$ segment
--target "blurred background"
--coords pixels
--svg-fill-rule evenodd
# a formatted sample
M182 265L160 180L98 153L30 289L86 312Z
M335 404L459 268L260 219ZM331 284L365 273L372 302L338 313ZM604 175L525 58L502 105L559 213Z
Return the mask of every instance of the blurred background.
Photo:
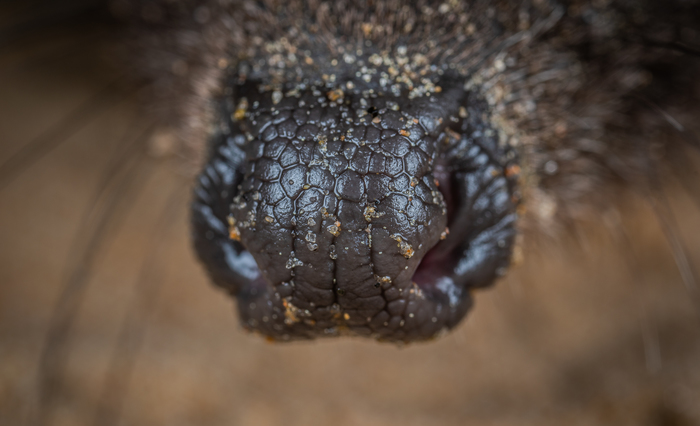
M114 76L100 68L84 47L90 43L81 29L54 37L34 37L30 29L17 39L0 41L0 425L426 425L700 425L700 315L691 279L678 272L686 268L674 253L657 216L671 217L663 204L655 211L647 199L633 194L611 206L608 212L558 238L524 241L522 260L493 288L477 293L475 309L455 331L433 342L400 347L352 338L276 345L240 329L232 300L209 284L190 247L188 217L191 173L185 160L171 153L168 133L143 120L130 96L113 89ZM691 268L700 266L700 209L697 202L670 179L664 188L678 238L685 247Z

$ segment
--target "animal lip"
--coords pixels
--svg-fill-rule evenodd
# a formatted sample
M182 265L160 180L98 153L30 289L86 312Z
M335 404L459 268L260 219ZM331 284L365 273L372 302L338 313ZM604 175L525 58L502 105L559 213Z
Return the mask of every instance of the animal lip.
M285 340L347 334L369 335L381 340L404 341L428 339L458 323L472 305L468 289L488 285L508 263L514 232L513 180L503 174L508 154L501 149L483 117L484 106L461 90L446 91L444 101L432 99L403 100L399 111L393 98L373 97L369 108L361 95L311 87L287 97L248 83L238 87L232 98L224 102L225 130L215 136L211 158L200 177L193 209L195 247L213 280L238 298L239 312L246 327L276 339ZM470 102L474 119L457 121L446 113L458 101ZM448 132L448 117L458 130Z

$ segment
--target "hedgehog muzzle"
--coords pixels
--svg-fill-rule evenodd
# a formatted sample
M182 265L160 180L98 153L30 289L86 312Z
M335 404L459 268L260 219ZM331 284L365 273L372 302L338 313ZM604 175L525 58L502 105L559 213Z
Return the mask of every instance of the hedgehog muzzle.
M470 290L490 285L508 267L515 238L518 158L514 150L499 140L499 131L492 125L487 102L465 89L458 79L442 78L439 91L427 96L413 97L408 93L381 93L346 89L352 85L301 84L276 88L253 81L237 81L218 104L220 120L212 137L210 156L198 180L192 210L195 249L214 282L236 297L243 326L276 340L310 339L321 336L360 335L387 341L427 340L456 325L473 305Z

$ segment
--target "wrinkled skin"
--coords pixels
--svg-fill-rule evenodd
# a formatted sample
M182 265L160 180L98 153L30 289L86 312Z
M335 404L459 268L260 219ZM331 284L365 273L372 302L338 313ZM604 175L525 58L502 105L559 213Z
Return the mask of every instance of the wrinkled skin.
M232 80L230 94L220 99L220 131L213 137L210 158L199 178L193 209L195 247L214 282L238 297L239 310L244 326L277 340L287 340L351 334L391 341L426 340L458 324L472 304L471 289L489 285L507 269L514 241L517 198L515 184L518 168L513 150L498 143L498 135L489 125L486 103L467 90L458 79L442 76L434 93L412 99L405 93L374 91L368 100L365 95L375 87L352 81L316 86L290 86L274 91L253 81Z

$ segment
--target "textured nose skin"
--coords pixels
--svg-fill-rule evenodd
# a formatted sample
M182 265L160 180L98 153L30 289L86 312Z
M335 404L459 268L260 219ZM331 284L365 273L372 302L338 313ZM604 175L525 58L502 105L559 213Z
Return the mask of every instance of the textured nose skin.
M195 245L215 282L237 296L244 326L280 340L349 334L371 336L383 340L404 341L428 339L459 322L471 305L469 288L490 284L498 269L507 265L513 233L512 183L504 176L502 152L491 152L447 130L447 124L459 123L467 130L469 121L448 114L467 98L463 89L446 90L441 96L414 98L367 96L314 86L285 92L248 84L237 87L236 94L223 102L228 124L215 142L211 160L201 176L194 205ZM423 258L443 239L443 250L434 250L419 270ZM449 238L448 217L458 226ZM454 200L449 207L438 185ZM473 128L474 133L483 137L483 129Z
M240 125L255 138L245 148L247 162L240 192L233 201L232 216L241 242L254 257L265 278L284 299L286 310L296 314L286 316L287 322L302 322L328 329L341 326L357 329L366 327L368 332L399 325L408 309L411 318L446 315L436 307L424 312L409 305L421 292L412 291L411 279L423 255L438 242L447 222L445 203L431 172L437 155L437 131L427 132L418 121L406 113L389 109L381 99L374 99L372 107L346 104L340 92L323 93L312 89L296 96L283 97L275 104L272 91L255 98L257 105ZM257 321L266 321L251 312Z

